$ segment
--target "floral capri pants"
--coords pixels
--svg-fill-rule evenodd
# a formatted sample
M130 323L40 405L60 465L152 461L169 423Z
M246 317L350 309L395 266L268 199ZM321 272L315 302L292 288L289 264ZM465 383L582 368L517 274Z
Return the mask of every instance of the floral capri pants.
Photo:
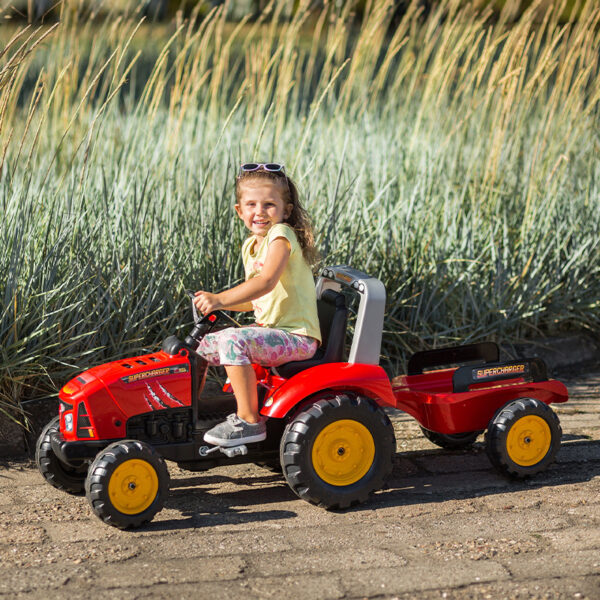
M200 343L197 352L205 358L210 365L248 365L253 363L265 366L278 366L288 362L305 360L311 358L316 351L318 343L315 339L304 335L294 334L282 330L257 326L237 328L228 328L206 335Z

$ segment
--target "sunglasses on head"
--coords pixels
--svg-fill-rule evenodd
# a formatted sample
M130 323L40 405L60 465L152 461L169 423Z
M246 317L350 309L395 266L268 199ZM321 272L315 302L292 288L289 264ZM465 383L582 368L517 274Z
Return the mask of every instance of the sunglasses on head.
M280 173L285 174L285 168L283 164L275 163L245 163L240 166L238 177L245 173L257 171L262 170L273 173Z

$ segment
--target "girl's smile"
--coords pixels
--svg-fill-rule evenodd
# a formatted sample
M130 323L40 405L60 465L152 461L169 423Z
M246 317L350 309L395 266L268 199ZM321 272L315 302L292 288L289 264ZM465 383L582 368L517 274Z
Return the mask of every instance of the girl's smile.
M243 185L240 203L235 205L236 212L246 226L256 237L263 238L272 226L282 222L290 216L293 205L285 203L281 195L278 185L270 182L251 181Z

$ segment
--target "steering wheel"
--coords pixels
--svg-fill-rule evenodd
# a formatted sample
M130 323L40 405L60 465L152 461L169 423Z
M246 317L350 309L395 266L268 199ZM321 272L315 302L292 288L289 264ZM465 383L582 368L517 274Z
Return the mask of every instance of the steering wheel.
M205 335L210 332L219 321L225 321L231 326L238 328L243 326L228 314L221 310L217 310L202 316L201 317L193 301L195 297L194 293L190 290L185 290L191 300L194 323L197 326L205 326L203 334Z

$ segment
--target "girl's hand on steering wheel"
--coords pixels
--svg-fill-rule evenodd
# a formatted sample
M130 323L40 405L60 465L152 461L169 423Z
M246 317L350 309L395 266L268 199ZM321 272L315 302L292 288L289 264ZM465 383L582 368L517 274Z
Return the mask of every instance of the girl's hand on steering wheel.
M193 302L197 309L203 314L207 314L223 308L223 305L219 298L219 294L202 291L195 292Z

